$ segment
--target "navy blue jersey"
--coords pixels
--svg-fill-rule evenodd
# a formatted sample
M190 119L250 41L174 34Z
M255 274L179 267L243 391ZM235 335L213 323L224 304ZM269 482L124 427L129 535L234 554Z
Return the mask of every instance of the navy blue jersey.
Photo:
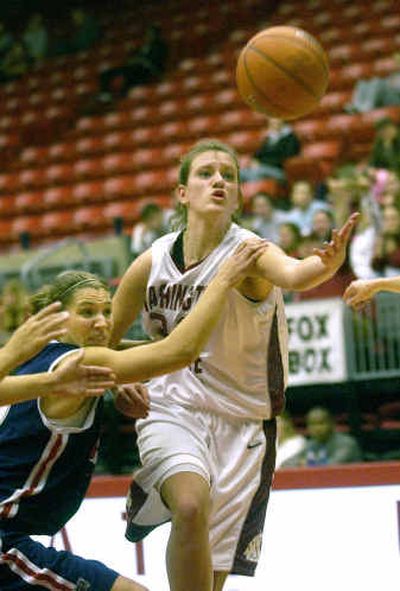
M10 406L0 419L0 529L28 534L38 534L53 535L65 524L78 509L83 499L91 478L94 466L99 435L102 407L102 400L97 403L92 424L86 429L73 432L69 429L52 430L44 423L39 411L37 399ZM33 374L47 371L55 361L77 347L59 343L50 343L40 353L17 370L16 374Z

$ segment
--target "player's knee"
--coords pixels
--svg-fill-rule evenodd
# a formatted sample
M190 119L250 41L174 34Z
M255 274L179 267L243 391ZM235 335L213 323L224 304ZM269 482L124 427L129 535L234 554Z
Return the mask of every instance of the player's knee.
M210 507L209 497L204 496L185 494L176 499L173 514L174 519L183 524L186 524L191 527L198 527L208 523Z

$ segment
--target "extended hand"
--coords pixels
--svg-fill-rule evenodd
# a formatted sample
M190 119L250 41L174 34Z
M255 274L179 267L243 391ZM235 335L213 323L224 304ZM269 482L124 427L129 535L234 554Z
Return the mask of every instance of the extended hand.
M55 302L28 319L15 331L5 346L15 360L15 365L22 364L37 354L49 341L59 338L64 335L66 331L63 326L69 315L66 311L60 312L61 305L59 302Z
M119 386L116 392L115 405L120 412L125 415L132 418L143 418L147 416L150 407L149 403L148 390L143 384L137 383L136 384Z
M369 303L376 293L375 285L372 281L364 280L355 280L348 286L344 293L343 298L346 304L347 304L356 310L359 310L363 308Z
M332 229L332 240L328 243L324 243L322 247L313 250L314 254L320 257L321 260L327 268L334 270L339 269L345 260L346 252L346 248L351 235L360 215L358 212L352 214L340 230Z
M241 243L234 252L221 266L217 274L222 278L223 278L232 286L234 286L244 279L261 254L263 254L268 246L267 241L257 238L252 238Z
M82 360L84 354L84 350L80 350L77 355L73 355L55 370L52 375L54 382L52 389L52 394L76 396L97 397L103 395L104 391L115 387L115 377L112 371L108 368L83 365Z

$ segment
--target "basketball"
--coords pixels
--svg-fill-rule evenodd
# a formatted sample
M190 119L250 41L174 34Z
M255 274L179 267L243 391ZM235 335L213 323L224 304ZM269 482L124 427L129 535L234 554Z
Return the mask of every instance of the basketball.
M322 46L312 35L299 28L288 26L277 26L263 30L251 38L239 55L236 71L236 81L239 93L245 102L254 110L275 118L286 120L293 120L309 113L316 108L326 91L329 77L329 65L327 56Z

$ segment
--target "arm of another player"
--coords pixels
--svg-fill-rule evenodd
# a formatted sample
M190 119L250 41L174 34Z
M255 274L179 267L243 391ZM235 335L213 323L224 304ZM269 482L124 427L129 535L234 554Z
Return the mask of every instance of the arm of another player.
M152 258L151 250L148 250L136 258L122 278L120 283L113 297L112 305L113 317L113 326L111 338L111 346L115 347L119 342L140 312L145 301L147 284L151 268Z
M255 239L242 243L231 257L224 262L216 275L202 295L194 308L185 319L181 321L167 337L159 341L124 351L114 351L110 349L89 347L85 351L85 362L109 367L115 372L118 383L126 383L146 380L152 377L175 371L188 365L198 357L216 324L224 306L228 290L240 283L250 268L265 249L270 247L263 241Z
M379 278L368 280L356 280L350 283L350 284L345 291L343 297L345 302L356 310L361 309L378 293L382 291L400 293L400 276L394 276L396 277Z
M84 354L82 349L76 355L68 356L63 364L58 367L55 371L29 375L7 376L0 383L0 406L18 403L46 396L63 398L68 397L73 401L79 400L83 398L101 396L105 390L115 386L115 377L110 369L102 367L83 365L82 361Z
M255 273L257 277L265 279L272 284L285 289L299 291L310 289L324 282L333 276L342 265L345 259L347 245L359 214L352 214L340 230L332 230L332 240L319 249L315 249L315 254L300 260L287 256L277 245L271 245L267 250L257 261L255 265Z

